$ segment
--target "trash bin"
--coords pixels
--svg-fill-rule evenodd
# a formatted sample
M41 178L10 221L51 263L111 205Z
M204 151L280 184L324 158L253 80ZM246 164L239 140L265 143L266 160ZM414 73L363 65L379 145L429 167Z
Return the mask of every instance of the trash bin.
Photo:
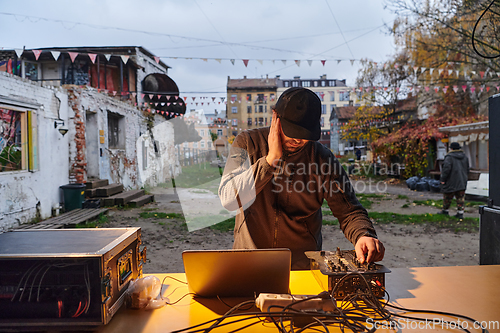
M64 206L65 212L67 212L76 209L81 208L85 198L85 191L86 185L84 184L76 183L74 184L70 184L59 186L63 190Z

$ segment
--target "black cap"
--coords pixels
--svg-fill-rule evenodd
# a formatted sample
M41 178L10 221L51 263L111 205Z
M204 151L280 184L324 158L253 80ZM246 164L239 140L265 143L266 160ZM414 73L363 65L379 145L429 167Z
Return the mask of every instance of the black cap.
M457 142L453 142L452 144L451 142L450 148L453 150L459 150L461 148L459 143Z
M316 141L320 139L321 129L320 125L321 109L321 101L317 95L309 89L297 87L293 87L283 92L276 104L275 109L280 119L283 132L286 136L297 139L303 139Z

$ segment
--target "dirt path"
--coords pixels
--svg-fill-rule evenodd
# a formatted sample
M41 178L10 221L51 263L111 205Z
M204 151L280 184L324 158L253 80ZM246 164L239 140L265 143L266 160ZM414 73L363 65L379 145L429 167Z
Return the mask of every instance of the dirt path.
M182 251L190 249L228 249L232 247L233 239L232 231L222 232L206 228L189 233L183 220L176 218L160 218L154 213L183 213L177 195L170 189L154 189L156 202L141 208L117 210L113 208L108 214L108 221L104 227L123 227L128 226L141 227L143 244L147 247L148 261L144 268L145 273L166 272L183 272ZM389 268L394 267L443 266L454 265L477 265L479 261L479 233L456 233L431 226L423 225L379 224L375 227L386 248L386 254L383 264ZM374 212L390 212L402 214L414 214L437 213L440 209L412 204L413 200L442 199L442 194L436 193L411 191L403 185L390 185L382 192L370 192L385 194L383 198L373 199L372 207L367 211ZM344 237L337 225L324 225L323 230L323 249L332 250L336 248L349 249L354 248ZM466 209L466 217L478 217L477 209ZM140 217L139 213L148 213L149 217ZM456 212L451 210L451 215ZM408 208L402 208L406 204Z

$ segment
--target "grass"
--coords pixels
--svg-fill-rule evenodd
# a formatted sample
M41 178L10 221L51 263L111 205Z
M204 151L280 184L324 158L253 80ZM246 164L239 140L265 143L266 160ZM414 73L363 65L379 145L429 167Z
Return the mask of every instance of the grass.
M417 205L421 205L430 206L438 208L442 208L443 206L443 200L441 199L437 200L430 199L426 200L414 200L413 203ZM485 203L484 202L474 201L466 201L465 204L466 207L478 207L481 205L485 205ZM456 200L451 201L451 207L456 207Z
M409 197L407 195L403 195L399 194L397 197L397 199L408 200L409 200Z
M235 217L233 217L218 223L211 226L210 225L210 229L215 230L217 230L223 232L233 231L235 227Z
M207 168L202 167L203 164L198 164L196 165L186 166L182 167L182 173L175 177L175 182L178 187L186 188L199 187L199 185L221 178L218 168L210 167L208 164Z
M370 212L369 217L373 219L378 223L383 224L391 223L408 225L415 224L423 225L428 224L441 228L452 230L456 232L462 231L469 232L479 232L479 218L464 218L462 222L453 217L439 214L399 214L387 212Z
M100 214L96 219L75 225L75 228L96 228L100 227L108 222L108 216L104 214Z
M147 211L139 213L139 217L143 218L166 219L172 218L173 219L177 219L184 220L184 216L182 214L172 213L154 212Z

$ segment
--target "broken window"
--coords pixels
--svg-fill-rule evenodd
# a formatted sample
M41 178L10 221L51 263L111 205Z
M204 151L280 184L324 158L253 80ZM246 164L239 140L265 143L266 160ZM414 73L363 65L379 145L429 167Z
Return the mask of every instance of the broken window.
M125 149L125 138L124 134L125 118L122 116L108 111L108 145L110 149Z
M34 171L38 169L38 161L37 122L36 113L33 111L17 111L0 108L0 172L27 170Z

